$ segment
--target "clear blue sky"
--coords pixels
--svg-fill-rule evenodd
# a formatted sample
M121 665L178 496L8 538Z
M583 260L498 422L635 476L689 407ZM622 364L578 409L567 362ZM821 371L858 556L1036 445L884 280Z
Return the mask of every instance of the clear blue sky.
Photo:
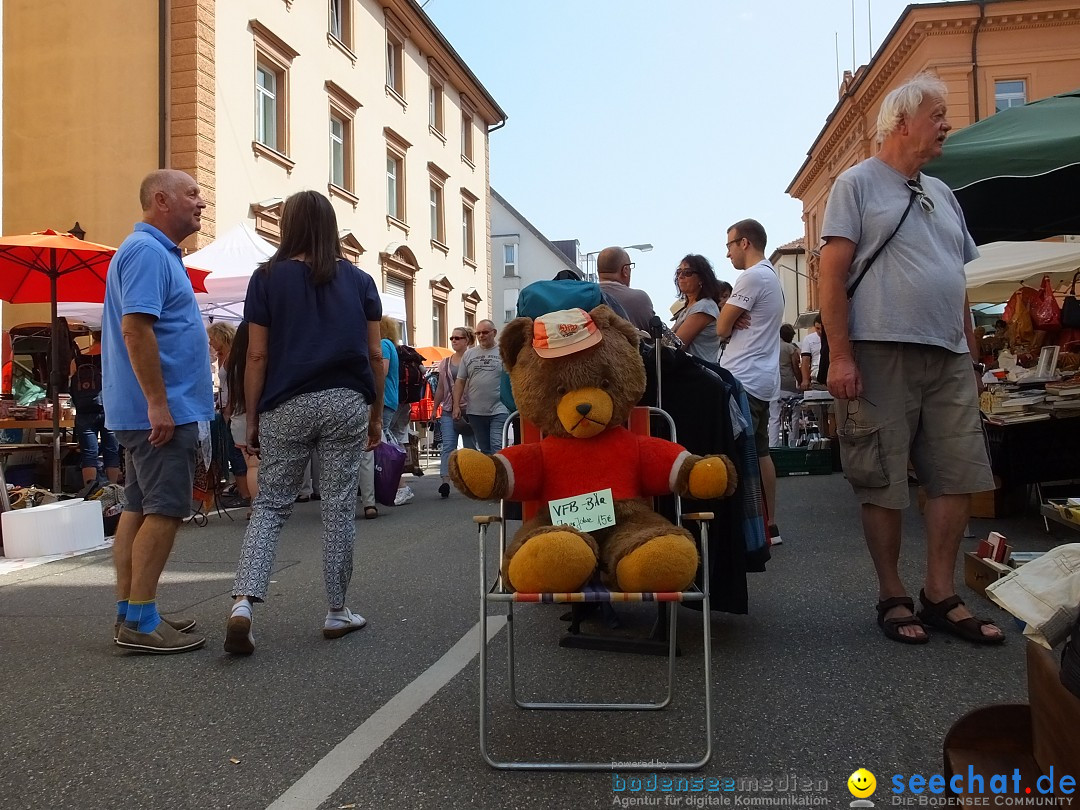
M784 193L838 98L837 51L840 71L852 68L852 0L758 0L740 3L717 0L428 0L423 8L507 114L507 125L490 136L492 186L551 240L578 238L583 254L613 244L653 243L651 253L630 252L636 264L632 285L648 290L659 313L675 299L672 272L686 252L702 253L712 261L721 279L736 276L725 254L725 227L746 216L761 220L769 236L769 250L802 236L801 204ZM855 63L864 65L879 45L908 3L890 0L854 0Z

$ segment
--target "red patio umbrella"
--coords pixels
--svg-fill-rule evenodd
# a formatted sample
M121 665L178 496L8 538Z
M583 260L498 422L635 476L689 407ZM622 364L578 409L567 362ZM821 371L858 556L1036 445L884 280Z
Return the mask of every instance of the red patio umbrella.
M59 352L55 331L58 302L103 302L105 295L105 277L115 248L82 240L70 234L47 230L30 234L0 237L0 299L13 303L51 303L52 338L49 385L53 408L53 490L60 492L59 421L59 389L63 381L63 371L57 368ZM196 292L205 292L205 271L188 269L188 275Z

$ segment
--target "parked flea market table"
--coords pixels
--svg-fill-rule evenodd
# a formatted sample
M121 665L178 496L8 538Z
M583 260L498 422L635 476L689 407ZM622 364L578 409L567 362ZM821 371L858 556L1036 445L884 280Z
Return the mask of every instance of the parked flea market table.
M24 442L0 444L0 511L7 511L11 509L7 491L7 485L4 470L10 457L15 453L24 452L42 453L48 459L51 455L53 443L38 443L27 441L33 431L40 429L52 429L53 423L51 419L43 420L22 420L10 419L0 419L0 430L22 430ZM74 427L73 418L60 418L60 428L65 433ZM71 448L71 443L62 443L62 450Z

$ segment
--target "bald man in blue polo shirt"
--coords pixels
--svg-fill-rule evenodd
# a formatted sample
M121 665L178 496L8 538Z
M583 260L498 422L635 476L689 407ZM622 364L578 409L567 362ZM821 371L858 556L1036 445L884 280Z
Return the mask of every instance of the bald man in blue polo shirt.
M117 579L117 612L114 643L129 650L152 653L177 653L200 648L206 639L189 632L196 623L191 619L159 616L156 603L157 586L180 524L190 513L199 422L213 418L213 397L208 346L198 307L177 243L201 229L201 214L206 205L196 182L184 172L162 169L146 176L139 191L143 217L117 251L108 269L102 327L103 397L107 423L126 450L126 504L114 541L114 561Z

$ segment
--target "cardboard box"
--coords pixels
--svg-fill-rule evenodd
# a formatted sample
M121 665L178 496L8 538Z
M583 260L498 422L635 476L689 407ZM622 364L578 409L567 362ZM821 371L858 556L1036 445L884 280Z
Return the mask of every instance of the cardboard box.
M1009 566L979 557L973 552L966 552L964 556L964 565L965 583L969 588L978 593L984 595L986 587L1014 570Z
M4 541L4 556L11 558L23 558L54 555L96 547L104 543L103 522L100 502L70 499L35 507L9 511L0 515Z

